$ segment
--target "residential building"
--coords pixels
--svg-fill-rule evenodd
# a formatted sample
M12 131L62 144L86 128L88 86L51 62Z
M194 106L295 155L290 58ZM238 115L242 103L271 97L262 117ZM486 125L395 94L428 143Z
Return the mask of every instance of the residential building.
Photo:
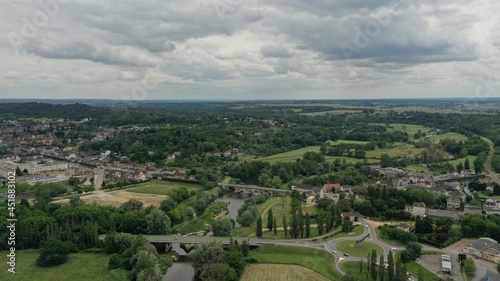
M316 197L314 196L309 196L306 200L306 205L315 205L316 203Z
M485 209L494 210L498 210L497 200L493 198L490 198L486 200L484 205Z
M444 217L448 217L453 219L454 223L459 223L462 219L462 212L453 210L446 210L432 209L428 209L426 213L426 215L434 219L436 219Z
M357 214L355 212L351 211L349 212L342 212L341 216L343 217L341 218L348 218L352 221L357 221Z
M460 198L453 196L451 196L447 198L447 208L450 209L456 209L460 208L461 200Z
M405 223L401 223L397 228L398 228L406 232L409 232L410 230L410 225L409 225Z
M414 202L414 203L411 208L411 211L412 215L416 216L420 216L423 217L426 215L426 207L425 203L421 202Z
M463 214L464 216L471 215L482 215L482 208L480 206L470 205L465 205L464 207Z

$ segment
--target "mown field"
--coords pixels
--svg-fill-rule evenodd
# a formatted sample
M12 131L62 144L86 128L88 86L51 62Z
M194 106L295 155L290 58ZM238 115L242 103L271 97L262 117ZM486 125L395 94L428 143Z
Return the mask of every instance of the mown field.
M421 148L416 148L414 145L406 143L397 142L390 144L390 147L386 148L367 151L366 152L366 158L371 158L378 159L380 158L382 154L387 154L392 157L397 157L407 155L405 156L411 157L415 156L419 154L425 150Z
M344 272L348 272L355 277L359 278L361 280L368 280L366 275L367 271L367 264L365 259L363 266L363 270L361 273L359 270L359 262L355 261L349 261L343 262L340 266ZM422 270L424 279L422 280L429 281L436 281L441 280L437 276L423 267L419 265L415 262L411 262L406 264L407 268L407 272L411 274L412 276L417 277L420 268ZM388 275L386 273L385 280L388 280Z
M375 244L368 241L365 241L358 245L354 245L356 241L354 240L348 240L337 243L335 247L343 253L346 253L353 256L360 257L367 257L367 254L372 252L372 250L376 250L377 254L379 255L383 253L383 249L379 246Z
M328 281L329 279L322 275L309 269L302 266L292 265L264 264L253 264L246 266L245 271L239 281Z
M393 123L389 123L389 127L386 127L386 126L386 124L382 123L369 123L369 125L375 125L384 126L389 132L398 130L400 131L407 132L410 137L413 137L415 133L417 133L419 129L423 133L427 133L433 131L431 128L425 127L421 125L409 124Z
M340 115L348 113L359 113L363 111L361 110L350 110L341 109L337 110L333 110L323 111L314 112L300 113L300 115L311 116L321 116L329 114L332 115Z
M128 187L127 190L129 192L141 193L163 195L169 195L172 191L172 190L177 188L184 187L188 189L189 192L193 190L198 191L203 189L199 184L164 180L152 180L147 182L134 185Z
M313 151L314 152L319 152L320 146L309 146L306 147L290 151L259 158L257 160L268 162L272 164L279 162L294 162L298 159L302 159L305 152ZM363 160L349 157L325 156L325 160L331 162L335 160L335 159L339 159L346 162L355 163ZM368 159L368 163L376 163L379 161L372 159ZM346 142L351 142L349 141L343 141Z
M1 280L18 281L32 280L41 281L86 281L90 280L97 281L124 281L128 280L127 275L127 271L123 270L114 270L110 271L107 267L110 255L86 253L75 253L69 255L69 261L62 265L45 268L39 267L35 264L39 254L38 250L18 250L16 253L16 274L11 274L7 272L8 266L6 262L2 262L2 275ZM7 251L1 251L0 255L6 259Z
M448 132L443 134L431 136L430 138L433 143L438 143L442 140L447 139L452 139L458 141L465 141L468 139L465 135L457 133L452 132Z
M334 258L330 253L316 249L293 247L264 245L254 250L251 250L248 257L255 259L260 263L285 264L301 265L314 271L326 277L330 280L340 280L340 276L334 269Z

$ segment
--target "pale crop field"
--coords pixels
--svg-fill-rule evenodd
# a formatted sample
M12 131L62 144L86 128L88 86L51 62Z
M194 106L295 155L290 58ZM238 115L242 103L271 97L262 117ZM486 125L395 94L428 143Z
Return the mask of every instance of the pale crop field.
M244 272L240 280L243 281L328 281L329 279L322 275L307 268L301 266L293 265L267 264L251 264L246 267Z

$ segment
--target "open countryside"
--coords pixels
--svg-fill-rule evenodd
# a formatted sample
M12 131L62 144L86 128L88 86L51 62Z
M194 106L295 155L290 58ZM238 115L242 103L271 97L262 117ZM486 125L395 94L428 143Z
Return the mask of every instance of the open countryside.
M206 104L206 109L220 117L214 119L196 111L197 105L177 104L187 110L183 119L176 118L178 112L138 107L135 113L112 107L107 113L88 105L12 104L10 114L0 114L6 125L0 129L7 136L0 148L0 172L15 171L18 175L16 211L19 219L17 250L21 281L29 273L43 280L64 280L69 276L75 280L85 267L74 265L100 263L94 275L87 275L96 280L168 280L181 278L184 274L210 280L377 280L386 275L377 270L366 279L367 268L377 268L381 259L398 280L433 280L445 279L448 273L438 262L442 254L452 256L452 280L479 280L496 266L494 262L483 260L480 253L485 251L482 237L488 237L487 247L496 248L500 237L500 211L496 204L500 191L497 173L500 168L500 156L493 115L450 115L445 119L423 111L404 116L385 109L376 114L370 110L371 102L347 105L343 114L307 114L326 111L319 106L271 104ZM19 108L31 108L31 114L55 114L61 118L15 118ZM5 223L9 215L7 203L2 201L0 215ZM83 107L86 114L72 118L66 112L80 112ZM166 126L158 119L178 120ZM126 127L118 117L130 118ZM0 191L7 194L10 188L5 184ZM459 253L468 253L458 262ZM155 115L142 114L154 110ZM407 103L395 101L394 106ZM171 108L160 103L159 108ZM57 145L45 145L49 140Z

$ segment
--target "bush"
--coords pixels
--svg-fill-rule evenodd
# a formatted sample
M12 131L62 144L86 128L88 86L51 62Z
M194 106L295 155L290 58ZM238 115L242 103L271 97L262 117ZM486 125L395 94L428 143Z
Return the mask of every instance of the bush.
M36 262L40 266L46 267L51 266L63 264L67 262L69 253L69 249L68 244L59 240L52 239L45 242L40 250L40 254Z

